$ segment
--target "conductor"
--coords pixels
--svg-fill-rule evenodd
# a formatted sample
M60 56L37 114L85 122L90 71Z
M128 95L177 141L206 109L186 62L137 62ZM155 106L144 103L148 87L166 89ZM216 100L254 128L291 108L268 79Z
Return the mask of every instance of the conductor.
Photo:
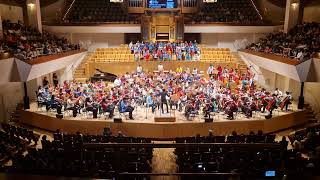
M161 106L162 113L164 113L164 108L163 107L165 103L166 107L167 113L169 113L168 103L167 98L169 98L167 91L166 91L163 87L162 92L160 92Z

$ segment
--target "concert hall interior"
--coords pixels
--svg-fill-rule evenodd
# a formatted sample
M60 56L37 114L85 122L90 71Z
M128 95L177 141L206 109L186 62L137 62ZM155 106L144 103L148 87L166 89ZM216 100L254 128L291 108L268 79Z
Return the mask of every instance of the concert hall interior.
M135 180L160 179L272 179L317 178L320 174L320 0L0 0L0 179L55 179L131 179Z

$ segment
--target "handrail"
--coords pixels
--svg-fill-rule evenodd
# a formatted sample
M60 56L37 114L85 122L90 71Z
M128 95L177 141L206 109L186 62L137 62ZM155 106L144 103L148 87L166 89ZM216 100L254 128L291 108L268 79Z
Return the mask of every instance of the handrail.
M254 3L253 0L249 0L251 1L251 3L258 14L261 20L263 19L262 16Z
M239 148L256 149L261 149L265 148L272 149L280 149L281 145L277 143L84 143L83 145L84 147L89 149L100 148L104 147L105 148L124 148L128 147L143 148L190 148L195 147L199 148L206 147L230 147Z
M68 9L67 10L67 11L64 16L62 20L64 21L70 10L73 6L73 5L76 0L73 0Z
M273 54L267 53L256 51L251 50L247 49L243 49L238 51L243 52L250 54L265 58L275 61L283 63L290 65L295 65L295 66L300 64L301 63L305 61L300 61L296 59L287 57L285 57Z
M193 175L200 176L239 176L242 174L238 173L211 173L207 172L209 173L119 173L119 176L195 176Z
M78 50L73 50L60 53L51 55L46 55L30 60L20 60L31 65L34 65L43 63L47 62L61 58L69 56L80 53L87 51L85 49L82 49Z

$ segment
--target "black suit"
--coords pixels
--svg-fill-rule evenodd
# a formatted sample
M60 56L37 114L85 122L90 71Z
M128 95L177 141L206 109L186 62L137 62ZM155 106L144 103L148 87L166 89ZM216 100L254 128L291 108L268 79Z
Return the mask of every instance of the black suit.
M160 93L161 105L161 109L163 114L164 112L163 104L164 105L165 104L166 105L167 113L169 113L168 102L167 101L167 97L168 95L166 91L164 91Z

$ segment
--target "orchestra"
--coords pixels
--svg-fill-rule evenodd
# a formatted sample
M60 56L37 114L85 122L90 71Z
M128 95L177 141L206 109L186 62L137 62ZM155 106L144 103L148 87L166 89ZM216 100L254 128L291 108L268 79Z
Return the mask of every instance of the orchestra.
M271 93L263 89L256 89L253 78L253 73L249 70L244 73L232 68L219 66L216 68L210 65L207 72L210 76L206 78L201 74L185 70L173 71L166 71L161 67L155 72L145 72L138 67L138 72L131 73L127 73L115 79L115 82L108 85L103 81L82 83L76 82L65 82L61 85L56 86L49 84L38 89L37 96L38 105L45 105L47 110L52 109L56 109L58 113L69 110L73 111L73 116L75 117L82 112L92 112L93 119L102 114L109 114L108 118L112 119L115 115L115 112L123 113L128 111L130 119L133 119L133 111L138 107L152 108L152 113L158 111L164 114L169 113L169 110L176 110L183 113L187 119L193 114L200 114L201 111L205 118L212 113L224 112L227 119L233 120L235 113L241 113L247 118L251 118L253 112L260 111L265 113L266 109L269 113L268 117L272 115L272 111L278 107L282 110L287 110L292 101L292 97L289 91L284 94L278 89Z

